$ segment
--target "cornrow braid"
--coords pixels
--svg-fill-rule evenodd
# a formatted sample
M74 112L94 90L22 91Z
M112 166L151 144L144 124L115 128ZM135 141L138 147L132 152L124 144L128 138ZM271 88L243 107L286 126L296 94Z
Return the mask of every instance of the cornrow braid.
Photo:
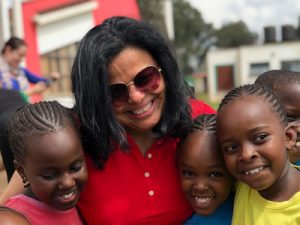
M9 119L7 127L7 134L8 140L15 158L18 162L22 163L25 155L26 155L26 149L24 146L24 142L27 138L38 135L42 135L51 132L55 132L69 125L73 127L78 131L74 118L70 109L66 108L60 104L56 101L46 101L33 104L29 104L22 107Z
M263 85L255 84L248 84L233 89L228 93L225 96L222 100L219 106L217 111L220 112L225 105L226 105L235 99L236 99L243 96L259 96L263 97L270 106L272 111L277 114L280 120L283 124L287 124L287 117L284 109L280 102L280 101L273 93L269 88Z
M214 114L203 114L197 117L193 120L193 130L197 130L196 129L203 131L204 130L210 131L214 133L216 132L216 115Z

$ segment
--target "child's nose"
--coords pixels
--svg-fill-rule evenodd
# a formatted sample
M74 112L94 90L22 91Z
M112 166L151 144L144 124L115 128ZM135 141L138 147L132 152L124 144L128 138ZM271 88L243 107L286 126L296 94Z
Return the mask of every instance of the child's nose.
M240 152L239 159L242 161L249 161L255 158L256 158L257 153L254 147L250 145L243 145L241 150Z
M62 178L60 182L59 187L61 189L67 189L71 188L75 186L75 180L71 174L66 173L66 175L65 173L63 177L62 175Z
M208 189L208 186L206 181L204 180L198 180L198 181L194 183L193 188L196 190L200 191L204 191Z

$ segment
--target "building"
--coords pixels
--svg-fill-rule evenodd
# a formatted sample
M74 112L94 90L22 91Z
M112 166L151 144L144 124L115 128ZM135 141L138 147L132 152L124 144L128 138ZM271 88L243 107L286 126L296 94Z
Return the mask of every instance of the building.
M296 71L300 71L300 40L288 40L287 41L279 42L265 43L261 45L257 45L241 46L237 48L220 49L210 50L207 55L206 62L208 77L208 91L210 100L215 101L219 101L231 88L246 84L254 83L254 82L258 75L268 70L281 69Z

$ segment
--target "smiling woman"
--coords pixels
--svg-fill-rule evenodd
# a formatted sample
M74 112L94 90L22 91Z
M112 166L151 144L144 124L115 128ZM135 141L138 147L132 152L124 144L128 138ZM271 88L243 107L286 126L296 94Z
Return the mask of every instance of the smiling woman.
M124 17L114 17L108 19L88 32L82 40L73 66L72 75L73 89L75 97L75 110L81 121L82 140L87 156L89 179L79 201L78 206L83 216L89 225L108 224L175 224L181 224L192 212L181 192L175 164L175 151L178 140L176 137L185 133L185 129L191 122L191 114L195 116L204 113L215 113L212 109L203 102L196 100L188 100L187 91L175 60L162 36L147 23Z
M72 82L75 99L74 111L77 115L80 122L81 138L86 155L87 167L89 178L77 205L88 225L110 224L115 225L131 224L136 225L140 224L149 225L157 224L164 225L179 225L192 214L192 210L185 199L180 187L175 160L175 151L179 136L184 135L194 116L206 113L216 113L213 109L202 101L194 99L189 99L189 91L178 68L176 61L162 36L148 24L144 22L125 17L112 17L90 30L81 41L72 70ZM12 189L17 187L11 184Z

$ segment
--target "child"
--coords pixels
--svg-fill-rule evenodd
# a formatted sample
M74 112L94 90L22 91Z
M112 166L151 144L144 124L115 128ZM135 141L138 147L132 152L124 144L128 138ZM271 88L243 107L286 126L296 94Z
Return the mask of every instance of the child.
M31 225L30 223L25 216L18 212L10 208L4 206L0 206L0 225Z
M33 225L51 224L78 225L83 225L75 207L82 189L87 179L86 165L77 127L70 110L64 107L54 100L53 102L42 102L31 105L26 105L16 112L9 121L7 130L9 142L15 158L15 168L23 180L24 186L29 186L25 194L21 194L10 198L5 205L23 213L30 220Z
M267 87L255 84L238 87L232 90L225 96L219 106L217 121L217 136L224 158L227 167L229 171L238 181L234 205L234 209L232 225L262 225L283 224L296 225L300 224L300 173L289 163L287 150L290 150L296 141L296 131L294 125L288 125L287 116L278 98Z
M193 128L187 137L179 144L178 151L178 162L180 174L181 186L186 198L191 205L195 213L191 218L186 221L184 225L208 224L213 225L221 224L224 225L230 225L231 223L234 197L231 191L232 189L233 179L226 169L221 150L218 147L216 137L216 115L212 114L204 114L194 119L193 124Z
M296 165L300 166L300 73L296 72L280 70L271 70L273 71L268 71L262 74L256 79L255 83L257 84L264 85L271 89L277 96L281 101L286 111L289 122L294 122L295 120L298 124L297 142L296 143L291 151L289 151L289 157L291 162Z

